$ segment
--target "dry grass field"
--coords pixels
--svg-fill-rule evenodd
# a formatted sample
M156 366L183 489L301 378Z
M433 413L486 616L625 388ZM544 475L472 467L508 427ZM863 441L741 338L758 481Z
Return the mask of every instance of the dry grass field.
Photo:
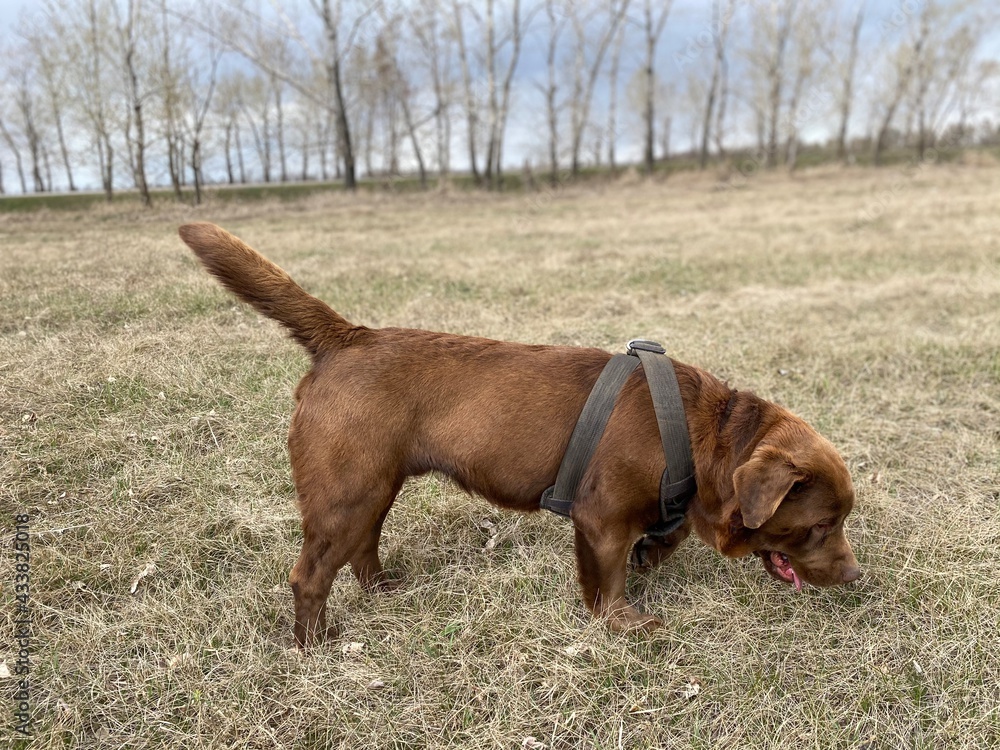
M293 204L257 204L0 214L0 578L3 582L0 661L14 669L13 532L16 514L30 513L33 747L130 748L996 748L1000 739L1000 167L936 166L912 172L818 169L790 177L763 175L733 189L696 175L531 195L318 195ZM730 561L692 539L659 571L630 577L630 596L667 623L653 636L611 634L590 619L578 597L569 523L552 515L502 513L434 475L407 485L386 522L382 558L406 580L395 595L370 598L344 569L334 585L330 607L342 634L304 656L291 648L292 600L286 580L301 541L284 443L295 384L308 360L275 326L229 296L200 269L176 235L177 224L198 219L215 221L245 238L348 318L372 326L419 327L531 342L594 345L617 351L635 335L662 340L673 355L786 406L808 420L842 449L854 476L859 501L847 530L866 574L856 586L797 593L769 578L757 559ZM15 679L0 677L0 738L13 737Z

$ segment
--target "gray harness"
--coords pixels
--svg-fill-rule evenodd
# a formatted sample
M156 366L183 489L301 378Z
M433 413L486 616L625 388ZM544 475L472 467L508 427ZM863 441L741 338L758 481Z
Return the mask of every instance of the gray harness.
M659 498L660 520L646 531L646 535L661 536L669 534L681 526L690 500L697 492L688 431L683 405L673 365L660 343L636 338L628 343L626 353L612 356L596 382L585 404L572 434L558 472L555 484L543 492L540 507L564 516L569 516L583 475L602 436L621 389L629 375L641 364L644 370L651 395L667 465L661 477Z

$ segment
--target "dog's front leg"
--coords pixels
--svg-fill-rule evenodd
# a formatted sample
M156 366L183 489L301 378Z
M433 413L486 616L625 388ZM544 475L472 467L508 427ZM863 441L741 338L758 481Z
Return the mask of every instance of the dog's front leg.
M626 575L626 565L634 535L628 527L611 525L589 518L585 511L578 513L575 506L573 517L575 528L575 545L578 564L578 572L584 601L595 615L605 620L609 628L615 631L642 629L650 631L662 625L662 621L654 616L641 613L625 599Z

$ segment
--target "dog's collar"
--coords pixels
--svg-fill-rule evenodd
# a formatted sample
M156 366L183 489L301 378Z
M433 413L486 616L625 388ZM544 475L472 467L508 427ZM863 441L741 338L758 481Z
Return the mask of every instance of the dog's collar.
M653 341L634 339L628 343L625 355L614 355L604 368L586 402L572 434L558 472L555 485L544 491L539 507L569 517L579 484L602 435L624 382L641 362L651 395L667 466L661 477L659 498L660 520L645 533L658 536L669 534L682 525L690 500L698 493L684 408L672 362L661 345Z

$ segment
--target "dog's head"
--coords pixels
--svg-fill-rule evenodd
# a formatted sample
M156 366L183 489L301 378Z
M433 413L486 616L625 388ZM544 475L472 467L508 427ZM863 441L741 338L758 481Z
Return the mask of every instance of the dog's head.
M792 418L774 426L754 449L749 459L735 469L733 480L736 506L731 523L741 527L736 546L729 554L743 555L752 552L760 557L766 570L775 578L795 585L799 590L803 581L818 586L831 586L855 581L862 573L844 531L844 521L853 508L855 499L853 486L846 464L833 446L802 421Z

